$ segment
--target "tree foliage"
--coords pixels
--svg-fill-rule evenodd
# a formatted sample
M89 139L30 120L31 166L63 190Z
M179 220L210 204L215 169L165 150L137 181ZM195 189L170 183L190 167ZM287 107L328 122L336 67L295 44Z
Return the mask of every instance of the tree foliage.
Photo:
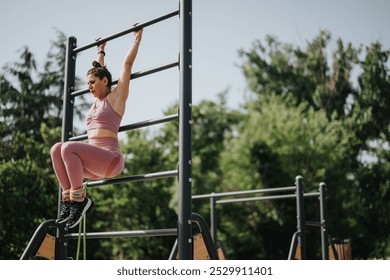
M3 67L3 72L0 76L0 136L2 140L0 144L0 202L1 259L14 259L20 257L31 236L40 222L56 216L57 211L58 183L55 178L51 165L49 151L51 146L61 138L61 127L65 48L65 35L59 32L57 40L47 54L47 60L41 69L29 49L25 47L20 50L20 60L12 64L8 64Z
M243 126L243 132L240 136L249 135L244 139L238 139L238 147L245 156L241 158L247 165L243 169L255 166L246 159L253 157L254 147L261 147L256 154L254 163L261 166L253 172L264 185L270 181L266 167L273 166L271 174L279 169L277 180L293 176L295 172L304 176L306 185L312 186L321 181L328 183L329 225L333 236L352 238L354 254L358 258L385 257L389 247L388 238L383 234L374 235L379 240L374 240L369 233L374 225L388 232L388 219L382 214L388 209L385 200L389 192L388 156L389 144L388 137L389 129L388 98L389 72L388 51L382 50L380 43L374 43L363 51L361 47L355 48L349 43L346 48L341 39L337 40L336 49L330 49L331 36L329 32L323 31L309 44L305 50L283 43L272 37L268 37L265 46L258 40L250 51L241 50L240 54L244 61L242 68L249 87L255 94L248 106L248 120L256 119ZM370 201L369 208L375 207L374 220L366 214L367 208L362 208L362 201ZM367 242L375 243L375 253L367 248ZM377 174L378 169L385 173ZM366 223L371 227L362 226ZM376 199L371 199L373 193Z

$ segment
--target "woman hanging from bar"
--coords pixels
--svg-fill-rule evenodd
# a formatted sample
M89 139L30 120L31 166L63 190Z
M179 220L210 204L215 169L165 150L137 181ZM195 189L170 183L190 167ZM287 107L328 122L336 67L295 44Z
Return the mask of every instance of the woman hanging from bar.
M96 180L97 179L116 177L124 169L124 159L119 146L117 133L125 110L126 101L129 93L131 70L137 55L139 46L142 38L143 28L134 32L135 39L124 60L116 87L111 90L112 76L105 66L104 61L106 43L98 44L97 61L93 61L93 67L87 73L87 81L89 90L95 98L86 118L88 137L88 143L70 141L62 143L56 143L51 149L51 157L55 173L62 189L62 199L57 223L61 224L66 223L67 228L73 228L78 224L92 203L91 199L86 197L83 182L84 178Z

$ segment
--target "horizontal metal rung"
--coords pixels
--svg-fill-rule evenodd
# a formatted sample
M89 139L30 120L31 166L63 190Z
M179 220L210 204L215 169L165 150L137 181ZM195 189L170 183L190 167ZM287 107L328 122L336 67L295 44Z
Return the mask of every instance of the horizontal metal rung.
M125 237L129 237L162 236L176 236L177 234L177 228L173 228L171 229L160 229L144 230L122 231L102 232L98 232L86 233L85 235L87 239L99 239L104 238ZM65 235L65 238L72 239L76 239L80 236L79 235L78 233L71 233Z
M319 227L323 226L324 225L319 222L311 221L306 221L305 224L306 226Z
M246 202L253 201L270 200L281 199L290 198L294 198L297 196L293 194L289 195L279 195L265 196L246 198L239 198L233 199L219 200L215 203L220 204L222 204L238 202Z
M168 171L164 171L160 172L152 173L137 175L130 176L117 178L99 180L95 181L90 181L85 183L87 187L95 187L107 185L124 183L129 182L147 181L148 180L158 179L170 177L174 177L178 175L178 171L176 170L172 170Z
M155 18L151 20L141 23L128 29L109 36L102 38L98 41L95 41L86 45L76 48L72 52L77 53L93 47L98 45L104 42L106 42L125 35L137 30L138 30L151 25L162 21L180 14L179 13L179 9Z
M153 125L164 123L178 119L178 114L175 114L171 115L155 119L151 119L149 120L143 121L136 123L127 125L120 127L119 132L121 132L136 129Z
M134 79L151 74L162 71L168 69L173 68L180 65L178 61L174 61L170 63L169 63L159 66L146 70L136 72L131 75L131 79Z
M152 119L139 122L119 127L119 132L121 132L150 126L164 123L178 119L178 114L174 114L172 115L166 116L159 118ZM69 141L80 141L88 139L88 135L84 133L84 135L75 136L70 138Z
M236 191L219 193L215 193L199 195L195 195L191 198L195 199L198 199L216 197L222 197L231 196L244 195L255 194L259 193L272 192L295 191L297 187L291 186L287 187L273 188L260 189L252 190L240 191Z
M222 204L238 202L261 201L259 200L272 200L290 198L296 198L296 194L286 194L284 195L276 195L264 196L245 198L241 198L229 199L219 200L215 202L218 204ZM306 193L305 192L304 197L314 197L318 196L319 193Z
M169 63L152 68L145 70L139 71L131 74L131 80L155 73L172 68L173 68L179 65L179 63L178 61L174 61ZM70 95L73 97L79 96L85 94L89 92L89 89L81 89L83 90L78 90L71 93ZM112 85L116 85L118 82L118 80L114 80L112 83Z
M307 197L316 197L320 196L320 193L318 192L312 192L310 193L304 193L304 195L302 196Z

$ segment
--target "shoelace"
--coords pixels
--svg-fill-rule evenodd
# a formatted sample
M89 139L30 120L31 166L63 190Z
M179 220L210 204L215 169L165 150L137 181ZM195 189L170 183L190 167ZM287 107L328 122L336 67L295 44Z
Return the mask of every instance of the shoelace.
M61 204L60 213L63 213L69 210L68 209L69 206L65 204L67 203L63 202Z
M76 214L77 214L81 215L82 211L80 211L80 209L76 206L75 208L74 204L72 208L71 206L70 212L70 216L69 214L70 219L73 219L75 215Z
M62 201L60 208L60 212L59 217L60 219L64 219L68 217L70 214L70 207L69 203L63 202Z

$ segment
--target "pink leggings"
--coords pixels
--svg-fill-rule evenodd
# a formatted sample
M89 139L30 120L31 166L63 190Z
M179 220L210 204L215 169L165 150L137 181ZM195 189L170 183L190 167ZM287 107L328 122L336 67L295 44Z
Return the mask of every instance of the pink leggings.
M124 167L124 159L119 147L119 142L114 138L108 137L90 138L89 143L77 142L72 142L56 143L51 149L51 157L55 173L63 190L67 190L71 189L76 190L82 187L84 178L97 180L96 179L108 178L116 176L121 173Z

